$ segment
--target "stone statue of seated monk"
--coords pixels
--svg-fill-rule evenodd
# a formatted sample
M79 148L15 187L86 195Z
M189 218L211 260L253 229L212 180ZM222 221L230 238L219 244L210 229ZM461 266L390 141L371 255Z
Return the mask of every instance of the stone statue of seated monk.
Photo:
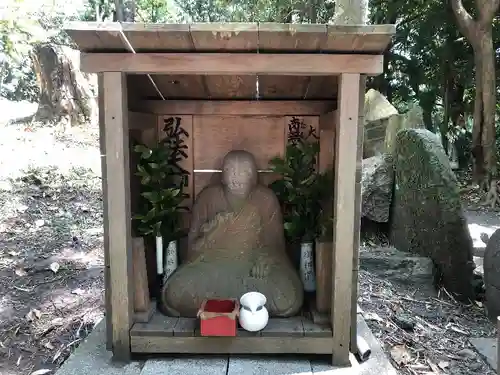
M223 160L222 183L205 187L198 195L193 205L190 231L188 237L188 252L185 260L169 278L163 287L161 295L161 302L164 310L168 315L187 317L195 317L202 301L206 298L239 298L245 293L251 291L259 291L267 297L267 308L271 316L285 317L292 316L299 312L303 302L303 288L299 277L286 253L282 215L278 200L272 190L258 183L258 174L255 160L252 154L245 151L236 150L228 153Z

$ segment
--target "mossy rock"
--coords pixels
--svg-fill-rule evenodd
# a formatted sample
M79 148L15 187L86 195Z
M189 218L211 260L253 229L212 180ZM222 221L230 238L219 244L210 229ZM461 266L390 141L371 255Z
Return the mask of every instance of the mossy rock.
M497 229L489 239L485 250L484 263L484 281L486 293L485 292L486 300L486 306L489 318L496 323L497 316L500 316L500 229Z
M437 281L460 300L465 301L474 297L474 291L472 286L473 272L472 250L473 246L461 204L457 179L450 166L448 158L436 135L426 129L404 129L396 135L395 156L395 187L391 217L391 242L399 250L430 257L436 266L438 273Z

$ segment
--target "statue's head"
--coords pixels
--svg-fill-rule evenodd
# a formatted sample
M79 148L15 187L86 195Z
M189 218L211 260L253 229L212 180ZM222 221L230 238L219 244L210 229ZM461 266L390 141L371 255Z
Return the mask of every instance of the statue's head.
M257 183L257 178L258 174L256 162L254 156L249 152L241 150L233 150L226 154L223 160L222 171L222 182L229 192L236 196L246 198L250 193Z

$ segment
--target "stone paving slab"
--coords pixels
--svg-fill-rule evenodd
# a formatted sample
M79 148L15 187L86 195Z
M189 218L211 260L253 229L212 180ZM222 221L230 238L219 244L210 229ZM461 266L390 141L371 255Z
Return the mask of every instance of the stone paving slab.
M497 370L497 353L498 338L470 338L469 341L482 356L486 358L486 360L491 367L495 370Z
M146 361L134 361L126 365L116 363L111 360L112 353L106 350L105 339L105 320L101 321L91 333L61 367L57 372L57 375L217 375L317 375L398 375L393 368L378 341L373 335L360 314L358 314L358 327L359 333L368 343L372 351L370 358L360 365L352 354L351 357L352 367L334 367L328 364L329 356L324 356L324 361L312 360L305 356L225 356L187 356L152 359Z
M112 352L106 350L105 337L106 335L105 322L103 318L97 325L91 333L78 347L63 364L57 372L57 375L140 375L144 361L135 361L125 365L116 363L112 361Z
M226 375L228 366L228 356L220 357L202 357L190 358L182 357L178 358L160 359L148 360L142 370L141 375Z
M229 359L229 365L227 375L312 375L312 370L310 361L306 359L298 360L286 359L263 358L258 356L246 357L237 357L231 356Z
M361 314L358 314L357 321L358 334L366 340L371 350L371 354L368 360L362 363L358 362L354 355L350 356L351 363L351 367L345 367L341 368L332 366L323 361L315 360L311 361L312 369L313 374L322 375L398 375L398 373L391 364L380 343L375 337L367 325Z

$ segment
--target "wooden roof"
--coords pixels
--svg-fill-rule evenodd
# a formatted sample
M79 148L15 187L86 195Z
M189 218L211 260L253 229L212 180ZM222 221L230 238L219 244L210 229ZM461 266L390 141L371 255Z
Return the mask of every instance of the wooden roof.
M382 54L389 44L395 31L395 25L358 25L294 24L260 23L225 23L165 24L75 22L67 25L64 29L82 52L96 53L113 52L145 53L150 52L207 52L304 53L345 53ZM152 78L164 97L171 99L255 99L258 95L260 99L336 99L336 76L289 77L264 75L260 76L235 76L153 75ZM135 91L140 91L143 98L156 99L160 97L147 75L130 75L128 81Z

